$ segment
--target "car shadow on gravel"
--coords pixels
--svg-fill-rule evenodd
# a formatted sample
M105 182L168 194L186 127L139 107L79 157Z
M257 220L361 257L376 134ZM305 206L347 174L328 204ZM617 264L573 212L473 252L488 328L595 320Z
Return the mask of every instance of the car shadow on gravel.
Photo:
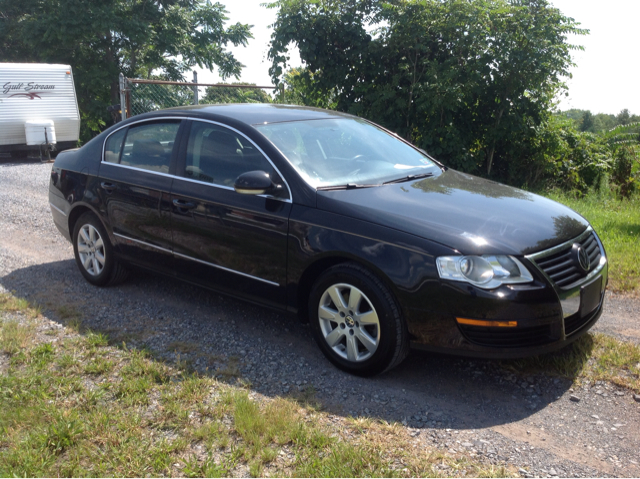
M113 343L150 350L157 359L173 365L186 365L204 374L210 374L231 383L241 383L266 396L290 396L316 405L336 415L377 418L400 422L413 428L458 429L477 429L518 421L528 417L558 400L571 386L572 378L554 378L546 375L524 376L508 370L509 362L460 358L413 351L400 366L382 375L368 379L351 376L333 367L324 357L313 341L308 327L300 323L296 317L249 304L195 286L135 270L127 282L117 287L97 288L87 283L79 273L73 259L20 268L1 278L0 283L4 288L41 306L46 316L59 323L108 334Z

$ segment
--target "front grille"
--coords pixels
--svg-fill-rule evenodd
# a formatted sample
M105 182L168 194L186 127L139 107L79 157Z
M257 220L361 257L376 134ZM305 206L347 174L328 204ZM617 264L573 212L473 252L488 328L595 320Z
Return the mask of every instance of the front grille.
M481 346L498 347L530 347L537 346L549 343L554 340L551 333L551 328L549 324L530 327L518 327L512 328L500 327L496 328L486 327L481 327L459 324L462 333L470 342Z
M601 256L600 248L593 232L591 233L579 243L586 251L590 260L590 266L589 271L585 272L577 266L571 256L573 244L568 245L560 251L546 257L535 260L537 264L551 279L558 287L563 288L569 286L584 277L598 266Z

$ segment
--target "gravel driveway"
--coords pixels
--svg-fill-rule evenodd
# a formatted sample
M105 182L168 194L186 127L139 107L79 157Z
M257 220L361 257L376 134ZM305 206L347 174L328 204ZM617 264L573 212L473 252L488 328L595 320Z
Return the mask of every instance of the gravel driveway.
M73 317L81 317L83 325L126 341L128 345L148 347L167 362L188 361L194 368L235 381L237 377L250 383L252 389L269 396L292 394L312 395L336 416L371 416L402 422L410 431L418 448L437 447L455 454L465 453L491 463L515 465L523 476L608 476L639 477L640 471L640 405L629 392L606 383L595 383L573 391L570 381L541 376L524 378L512 375L491 361L480 361L413 352L399 368L372 379L355 378L330 366L313 342L309 329L291 317L145 272L135 272L124 285L99 289L88 284L76 269L71 246L53 226L46 196L51 165L28 161L16 164L0 157L0 292L7 290L43 305L46 316L63 323ZM640 300L610 294L605 313L595 329L640 343Z

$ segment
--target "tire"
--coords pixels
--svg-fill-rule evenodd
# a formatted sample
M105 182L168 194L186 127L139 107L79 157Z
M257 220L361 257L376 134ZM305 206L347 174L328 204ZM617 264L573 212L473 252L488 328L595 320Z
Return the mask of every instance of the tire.
M81 273L88 282L97 286L113 285L124 281L128 276L128 269L115 259L114 252L107 233L99 219L90 211L80 216L74 225L73 234L73 246L76 263Z
M409 335L399 307L393 295L386 286L370 271L354 263L347 263L337 265L325 271L316 281L311 291L309 303L309 317L313 335L321 350L330 361L339 368L353 374L361 376L372 376L388 370L400 364L409 353Z

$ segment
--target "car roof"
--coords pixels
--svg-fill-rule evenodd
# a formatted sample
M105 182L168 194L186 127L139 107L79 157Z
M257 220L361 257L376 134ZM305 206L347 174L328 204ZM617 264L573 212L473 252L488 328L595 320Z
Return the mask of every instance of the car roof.
M339 112L310 107L294 105L251 103L249 104L234 104L196 105L176 107L158 111L151 115L147 114L146 119L150 116L160 116L168 112L175 113L179 112L188 115L195 115L199 117L205 117L209 114L213 116L231 118L250 125L307 120L314 120L336 118L356 118L351 115Z

